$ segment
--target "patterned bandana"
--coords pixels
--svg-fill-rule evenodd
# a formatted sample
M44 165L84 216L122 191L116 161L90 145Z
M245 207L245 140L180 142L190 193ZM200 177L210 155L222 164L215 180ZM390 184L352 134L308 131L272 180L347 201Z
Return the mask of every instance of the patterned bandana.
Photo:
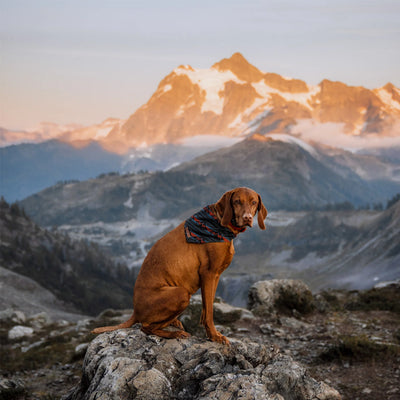
M185 232L187 243L194 243L198 244L216 242L229 242L237 236L232 230L220 224L215 214L211 211L210 206L207 206L192 216L185 221ZM233 227L241 232L247 228L241 228Z

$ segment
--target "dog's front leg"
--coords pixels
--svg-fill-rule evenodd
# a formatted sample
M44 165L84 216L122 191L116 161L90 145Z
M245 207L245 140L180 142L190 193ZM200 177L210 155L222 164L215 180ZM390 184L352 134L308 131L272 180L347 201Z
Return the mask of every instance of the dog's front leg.
M216 330L213 319L213 304L218 283L219 279L219 275L213 272L207 271L206 273L202 274L201 279L202 307L201 323L205 326L207 336L210 340L229 345L229 340L219 332Z

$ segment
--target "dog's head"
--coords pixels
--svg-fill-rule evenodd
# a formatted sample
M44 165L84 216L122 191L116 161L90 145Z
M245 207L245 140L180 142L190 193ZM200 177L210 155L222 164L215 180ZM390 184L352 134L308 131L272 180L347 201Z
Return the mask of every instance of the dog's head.
M261 229L265 229L264 221L267 215L267 210L262 202L260 194L251 189L242 187L231 190L225 193L215 205L219 215L221 216L221 225L226 226L233 222L236 227L245 227L247 226L252 227L253 223L253 219L258 211L258 224Z

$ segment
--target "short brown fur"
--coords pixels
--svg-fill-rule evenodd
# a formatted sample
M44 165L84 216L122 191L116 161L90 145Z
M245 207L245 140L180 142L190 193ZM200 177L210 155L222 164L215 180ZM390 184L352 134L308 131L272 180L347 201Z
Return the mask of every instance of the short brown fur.
M101 333L129 327L136 323L141 323L143 332L167 338L184 338L189 336L177 318L188 305L191 297L200 287L202 296L202 309L201 322L205 327L208 338L219 343L229 344L228 339L215 329L213 318L213 303L217 286L222 273L230 264L234 254L233 242L226 242L195 244L186 242L183 222L155 243L149 252L143 263L135 284L133 302L134 311L130 319L124 323L114 326L95 328L92 333ZM268 214L259 194L252 190L247 188L236 188L224 194L219 201L210 207L218 217L221 225L229 227L234 233L239 233L230 222L234 217L236 227L252 226L254 216L258 211L258 224L261 229L265 229L264 220ZM163 330L169 326L174 326L176 330Z

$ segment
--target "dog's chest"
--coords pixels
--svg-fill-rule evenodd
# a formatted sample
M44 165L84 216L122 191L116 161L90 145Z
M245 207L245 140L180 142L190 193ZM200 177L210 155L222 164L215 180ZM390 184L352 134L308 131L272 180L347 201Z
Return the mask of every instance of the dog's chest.
M235 255L235 248L234 250L233 240L232 242L231 240L229 249L229 253L231 257L232 260L234 253Z

